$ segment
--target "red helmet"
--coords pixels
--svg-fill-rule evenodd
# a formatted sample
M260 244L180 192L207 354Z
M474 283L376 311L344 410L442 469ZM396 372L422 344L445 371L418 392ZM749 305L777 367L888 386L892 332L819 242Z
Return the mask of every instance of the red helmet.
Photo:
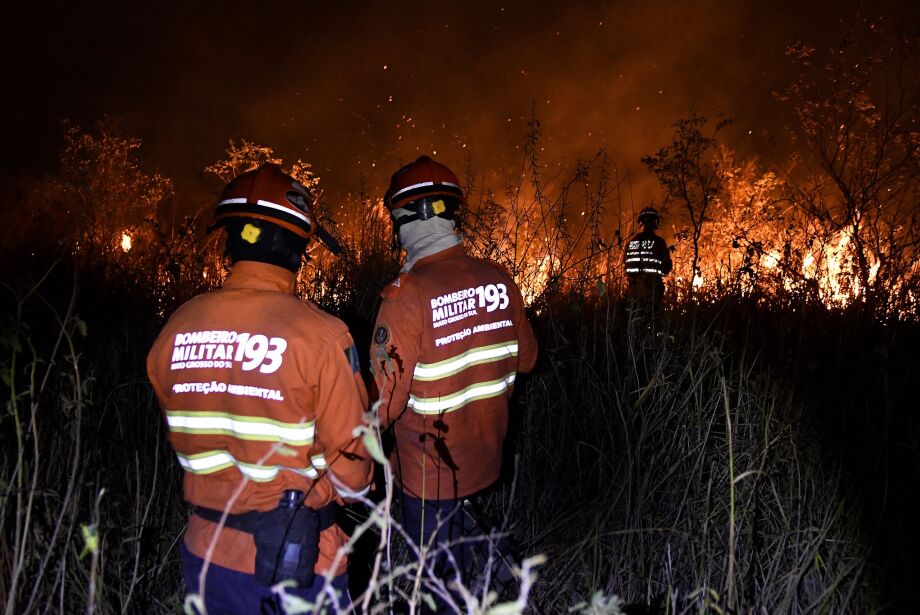
M446 197L445 201L451 202L455 205L463 202L463 193L457 176L446 166L435 161L427 156L421 156L414 162L405 166L393 174L389 187L384 197L384 203L390 211L400 208L407 204L420 199L435 197Z
M266 164L258 169L244 173L234 179L225 187L217 204L214 218L208 230L210 232L225 225L230 218L239 217L253 218L268 221L292 232L303 238L309 238L315 233L315 225L311 209L312 197L304 186L282 171L278 165Z

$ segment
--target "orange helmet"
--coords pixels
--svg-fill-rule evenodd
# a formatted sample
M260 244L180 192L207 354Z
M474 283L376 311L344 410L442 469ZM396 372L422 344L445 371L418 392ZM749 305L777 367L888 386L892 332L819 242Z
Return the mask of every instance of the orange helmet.
M394 248L400 244L399 228L406 224L419 220L428 220L436 216L457 222L454 214L464 198L457 176L446 166L437 162L427 156L421 156L417 160L394 173L384 199L384 203L390 212L393 223ZM413 213L396 217L393 212L398 209L403 209Z
M304 186L282 171L278 165L266 164L258 169L244 173L234 179L225 187L217 204L214 218L208 231L224 226L229 219L235 217L253 218L268 221L290 231L303 238L310 238L315 231L311 207L313 198Z
M463 193L456 175L446 166L435 161L428 156L421 156L415 161L403 167L393 174L389 187L384 197L384 203L390 211L401 208L414 201L429 197L444 197L445 202L452 201L455 207L463 201Z
M316 221L312 209L313 199L308 189L286 173L277 164L267 164L255 170L244 173L234 179L225 187L217 204L214 217L208 229L208 233L224 226L233 218L253 218L269 222L287 230L304 239L309 239L315 235L335 254L340 249L337 243Z

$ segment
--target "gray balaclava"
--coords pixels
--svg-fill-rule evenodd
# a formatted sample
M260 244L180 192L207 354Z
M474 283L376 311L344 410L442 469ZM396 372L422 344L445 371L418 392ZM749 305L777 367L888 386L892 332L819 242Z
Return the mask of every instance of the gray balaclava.
M399 235L402 246L406 251L406 259L401 271L406 272L410 271L416 262L423 258L460 244L461 238L456 230L454 221L435 216L427 220L418 220L405 224L399 228ZM400 208L393 211L395 218L413 214L414 212Z

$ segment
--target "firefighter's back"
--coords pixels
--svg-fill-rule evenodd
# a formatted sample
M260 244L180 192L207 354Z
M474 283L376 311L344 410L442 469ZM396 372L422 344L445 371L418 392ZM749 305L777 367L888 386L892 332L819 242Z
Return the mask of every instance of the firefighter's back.
M404 293L418 296L413 301L423 307L419 358L414 366L406 419L395 425L401 446L415 447L410 456L428 461L430 467L402 466L405 485L426 485L427 496L437 499L460 497L484 488L497 479L500 465L502 443L507 433L508 402L520 364L519 349L520 328L526 324L521 296L511 276L502 268L488 261L469 257L459 247L421 261L406 279ZM528 340L532 336L527 324Z

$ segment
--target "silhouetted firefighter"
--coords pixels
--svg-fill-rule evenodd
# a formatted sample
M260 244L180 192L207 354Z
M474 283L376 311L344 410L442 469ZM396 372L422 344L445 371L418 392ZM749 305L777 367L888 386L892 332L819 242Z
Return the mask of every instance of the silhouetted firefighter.
M664 287L662 278L672 270L672 263L669 251L665 241L654 232L660 227L660 216L657 210L651 207L647 207L640 212L637 221L643 229L628 240L624 255L624 260L628 283L628 297L633 305L647 311L652 316L660 314L663 297Z
M392 218L395 240L406 250L406 260L397 279L384 289L371 349L371 363L380 396L379 415L383 426L392 426L395 444L391 459L402 494L403 523L408 536L419 546L434 543L434 566L446 586L458 573L468 582L475 562L483 572L482 543L463 539L488 533L492 527L473 510L471 500L499 479L503 444L508 426L508 403L517 373L531 370L537 357L537 342L525 314L521 294L509 272L492 262L468 256L462 246L454 215L465 200L456 175L447 167L424 155L394 174L384 200ZM447 596L439 597L438 612L455 612L447 603Z

